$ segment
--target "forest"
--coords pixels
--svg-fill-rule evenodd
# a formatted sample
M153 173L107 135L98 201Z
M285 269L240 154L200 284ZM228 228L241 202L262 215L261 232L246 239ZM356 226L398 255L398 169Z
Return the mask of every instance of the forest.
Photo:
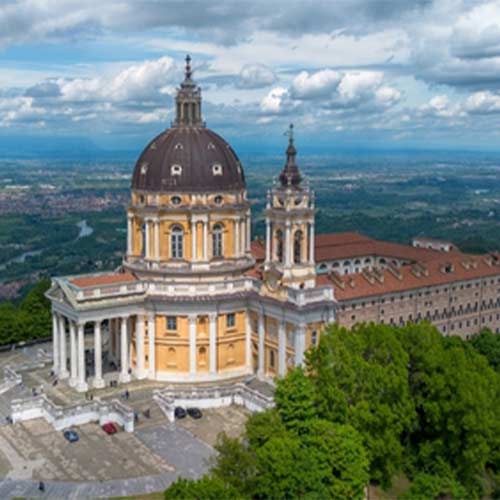
M165 499L208 499L365 498L366 488L382 493L381 497L417 500L445 498L464 499L500 497L500 356L500 336L484 331L468 342L456 337L444 337L428 322L398 327L370 324L357 325L351 331L332 324L316 348L309 349L305 370L297 368L278 381L275 396L276 408L250 416L241 440L219 435L217 447L218 455L211 465L210 472L198 481L179 479L166 490Z

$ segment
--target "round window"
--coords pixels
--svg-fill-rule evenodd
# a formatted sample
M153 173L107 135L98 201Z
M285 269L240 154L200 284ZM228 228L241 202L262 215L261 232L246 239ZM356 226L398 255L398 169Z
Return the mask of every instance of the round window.
M215 204L220 205L222 205L223 201L223 197L220 195L216 195L218 196L215 196L214 200Z
M181 198L178 196L172 196L171 201L172 204L175 205L179 205L181 202Z

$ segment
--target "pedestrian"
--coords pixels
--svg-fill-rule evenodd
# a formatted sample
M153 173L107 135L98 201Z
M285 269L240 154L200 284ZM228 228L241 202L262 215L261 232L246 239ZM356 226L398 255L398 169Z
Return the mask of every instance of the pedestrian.
M38 488L40 492L45 492L45 486L43 481L40 481L39 484Z
M128 400L129 400L130 392L129 394L128 388L125 392L125 399Z

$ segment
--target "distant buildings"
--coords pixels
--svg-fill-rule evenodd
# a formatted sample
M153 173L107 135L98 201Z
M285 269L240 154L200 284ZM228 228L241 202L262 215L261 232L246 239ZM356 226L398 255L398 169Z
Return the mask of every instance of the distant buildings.
M363 321L396 324L429 319L445 334L467 335L487 326L497 332L500 324L500 267L498 255L472 256L462 254L449 243L417 238L412 246L377 241L356 233L315 235L315 195L298 169L292 127L284 166L267 196L265 241L251 241L251 215L242 165L230 145L204 125L201 110L201 92L192 79L188 58L185 77L176 96L176 118L171 128L152 139L141 155L134 170L130 203L127 210L128 229L126 254L120 269L109 273L55 278L47 295L52 302L54 371L79 391L104 385L102 359L114 362L122 383L132 378L197 383L216 382L255 373L261 377L284 376L289 368L303 364L305 349L317 343L325 325L334 321L347 326ZM94 334L93 371L87 376L84 331L92 326Z

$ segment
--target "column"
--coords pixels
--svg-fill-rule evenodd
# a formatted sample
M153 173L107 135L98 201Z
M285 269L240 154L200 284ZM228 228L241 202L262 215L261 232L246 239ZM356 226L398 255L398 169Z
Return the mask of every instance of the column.
M146 220L145 223L145 259L150 259L151 256L150 251L150 220Z
M291 246L292 248L291 241L291 225L289 221L288 220L286 224L285 237L284 247L285 257L285 264L288 268L289 267L291 263Z
M265 338L265 324L264 315L260 312L258 323L258 376L265 376L265 346L264 342Z
M212 375L217 373L217 344L216 346L217 339L217 314L212 312L209 316L209 371Z
M60 315L59 318L59 341L60 357L60 361L59 378L64 379L69 377L69 373L67 367L67 360L66 337L66 329L65 320L64 316Z
M84 324L79 322L78 327L78 380L76 388L78 392L84 392L88 390L88 386L86 382L86 371L85 358L84 335Z
M193 262L197 261L197 228L196 221L192 220L191 223L191 238L192 248L191 246L192 260Z
M93 385L94 388L103 388L105 385L104 381L102 377L102 349L101 326L101 320L95 322L94 327L94 365L95 371Z
M285 376L286 372L286 330L284 322L280 322L278 329L278 375L281 377Z
M241 219L241 225L240 234L241 238L240 245L240 254L244 254L246 250L246 223L245 219Z
M252 366L252 359L251 338L252 332L250 316L250 311L248 310L246 311L245 324L246 335L245 342L245 364L248 370L253 371Z
M148 318L148 336L149 358L149 378L154 379L156 376L155 348L155 316L151 314Z
M132 248L132 244L133 224L133 217L129 215L127 218L127 255L132 255L133 250Z
M251 252L251 219L250 214L248 214L246 220L247 220L246 227L247 232L246 245L246 252L249 253Z
M160 260L160 242L159 229L160 221L155 219L154 224L154 254L155 260Z
M77 385L78 379L78 361L77 344L75 323L72 321L70 321L70 372L70 376L69 385L73 387Z
M136 324L136 333L135 337L136 345L136 376L139 380L145 378L144 363L144 319L142 315L137 315Z
M196 315L189 315L189 360L190 374L192 375L196 374L197 365L196 361L196 339L197 319Z
M315 229L314 222L309 223L309 258L310 264L314 264L315 260Z
M128 317L122 317L121 320L120 350L120 357L121 369L119 377L120 382L125 383L130 381L130 376L128 372L128 344L127 325Z
M305 325L300 324L295 333L295 366L304 366L304 358L305 344L306 330Z
M266 262L272 261L271 260L271 224L270 220L266 218Z
M59 348L59 338L58 323L58 319L57 315L54 311L52 314L52 330L53 352L53 370L54 374L58 374L59 370L59 363L60 359Z
M208 260L208 221L204 221L203 224L203 260L206 261Z
M240 254L239 247L240 238L239 229L239 219L235 219L234 224L234 255L235 257L239 257L239 252Z

